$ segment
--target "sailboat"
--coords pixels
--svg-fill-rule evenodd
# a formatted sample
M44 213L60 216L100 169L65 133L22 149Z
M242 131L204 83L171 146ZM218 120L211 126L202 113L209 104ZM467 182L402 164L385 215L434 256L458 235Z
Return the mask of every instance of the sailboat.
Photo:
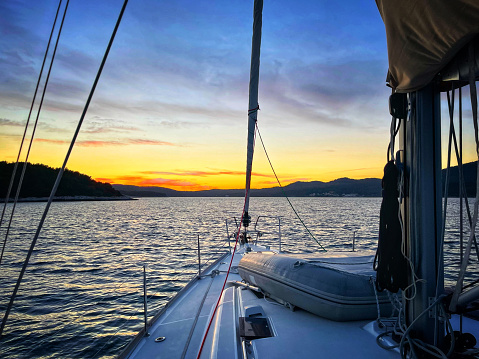
M249 195L257 116L262 0L255 0L248 122L247 168L245 204L234 248L201 273L172 299L143 329L121 354L120 358L386 358L477 357L476 339L479 335L479 322L464 315L470 303L479 298L479 288L474 286L464 291L464 274L475 243L475 229L478 213L478 189L470 222L470 234L464 249L461 268L454 292L448 295L444 288L443 234L447 194L443 197L441 181L440 93L470 86L476 137L476 152L479 147L477 131L477 96L474 86L479 74L479 4L471 1L403 1L376 0L385 25L388 42L389 65L388 84L392 89L389 108L392 119L388 160L383 181L384 226L376 255L368 253L322 253L318 255L289 255L263 247L251 241ZM451 132L449 145L455 137L451 110ZM459 169L463 160L458 156Z
M473 120L477 127L477 99L475 84L479 71L479 5L471 1L406 1L376 0L385 24L388 40L389 62L388 84L392 89L390 103L391 127L388 166L394 174L391 187L385 185L384 208L392 204L393 216L381 219L396 228L394 246L388 229L381 237L377 253L346 252L299 255L289 255L254 242L249 198L258 107L259 60L260 56L262 0L255 0L248 122L247 163L244 209L235 233L235 243L229 252L220 257L180 291L148 322L146 300L144 327L118 357L125 358L400 358L450 357L454 355L477 358L478 352L475 340L479 337L479 322L464 315L479 295L478 287L470 286L463 291L465 273L474 245L479 200L477 196L470 222L470 235L465 246L456 287L450 295L445 292L443 281L443 259L444 211L441 176L440 92L469 86L473 101ZM391 257L400 262L399 271L395 270ZM396 251L392 256L387 252L392 246Z

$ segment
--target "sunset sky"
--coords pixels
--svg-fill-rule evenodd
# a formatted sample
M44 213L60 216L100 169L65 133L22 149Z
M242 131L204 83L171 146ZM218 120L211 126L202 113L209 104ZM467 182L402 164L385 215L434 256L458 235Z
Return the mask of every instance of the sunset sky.
M145 186L154 185L183 190L219 188L243 188L244 182L249 70L253 1L131 0L127 9L74 150L67 167L104 181ZM265 1L263 16L263 36L261 57L258 124L269 155L282 183L316 180L327 181L341 177L359 178L381 177L386 158L389 123L387 99L390 91L384 84L388 65L384 27L374 0L331 1L327 0ZM122 4L121 0L71 0L63 29L29 161L57 167L61 166ZM57 0L21 1L8 0L0 2L0 160L15 161L57 4ZM276 183L261 145L257 142L252 186L256 188L272 186Z

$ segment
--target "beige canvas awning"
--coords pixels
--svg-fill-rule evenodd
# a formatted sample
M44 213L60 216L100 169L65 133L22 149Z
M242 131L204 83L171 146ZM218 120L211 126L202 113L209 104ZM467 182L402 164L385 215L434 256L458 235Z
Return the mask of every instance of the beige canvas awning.
M388 83L399 92L409 92L417 90L430 83L434 77L456 54L463 46L479 33L479 0L375 0L385 25L387 38L389 65Z

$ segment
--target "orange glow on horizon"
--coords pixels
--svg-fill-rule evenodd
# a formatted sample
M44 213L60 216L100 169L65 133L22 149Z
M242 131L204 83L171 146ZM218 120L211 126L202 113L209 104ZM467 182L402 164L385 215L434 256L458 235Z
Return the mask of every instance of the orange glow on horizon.
M245 169L244 151L237 150L238 145L233 143L224 144L220 149L212 145L169 145L176 142L125 139L121 140L112 139L108 141L91 141L80 138L78 142L79 146L75 148L69 161L67 168L90 176L98 181L114 184L132 185L142 187L162 187L180 191L196 191L216 189L243 189L245 185ZM321 148L304 149L299 147L272 146L272 161L280 181L283 186L300 181L304 182L317 181L327 182L343 177L355 179L372 178L381 178L384 164L382 153L371 153L371 148L346 143L342 146L346 152L334 151L326 151ZM28 161L32 163L41 163L54 168L60 167L68 146L67 141L38 139L33 143L34 150ZM251 189L277 187L278 183L263 152L257 150L255 157ZM13 138L5 136L6 141L0 143L0 158L9 161L15 161Z
M212 174L208 172L190 172L189 175L169 173L167 177L150 177L156 173L150 174L146 173L138 175L115 176L109 177L95 177L95 181L105 182L113 184L131 185L141 187L161 187L179 191L197 191L219 189L243 189L245 184L244 173L231 171L221 171L220 174ZM326 173L318 178L287 176L278 179L283 187L295 182L309 182L314 181L329 182L343 177L347 177L353 179L378 178L382 178L382 169L378 168L373 168L369 169L361 169L341 172L337 171ZM253 173L251 187L253 189L258 189L275 187L279 186L274 176L261 173Z
M197 191L215 189L205 185L201 185L193 182L175 179L153 178L147 178L139 176L121 176L123 177L107 178L95 178L96 181L105 182L112 184L116 184L131 185L141 187L162 187L180 191Z

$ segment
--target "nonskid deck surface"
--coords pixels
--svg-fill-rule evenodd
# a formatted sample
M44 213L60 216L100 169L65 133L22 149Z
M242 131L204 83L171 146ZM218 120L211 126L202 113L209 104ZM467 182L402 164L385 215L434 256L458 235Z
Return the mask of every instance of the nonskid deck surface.
M293 311L267 298L254 294L251 290L236 286L230 286L225 292L208 334L202 353L201 358L238 358L242 356L241 343L238 334L238 321L240 316L244 316L245 308L260 306L272 327L273 337L252 340L249 350L249 358L400 358L397 351L388 351L380 348L376 342L376 337L380 332L372 321L335 322L325 319L300 309ZM196 358L211 315L221 292L231 256L229 255L205 274L210 274L213 269L221 272L213 277L205 276L180 294L176 299L156 320L148 330L150 336L141 338L135 349L123 357L128 358ZM236 254L232 264L232 269L227 282L242 281L235 268L244 254L243 247ZM163 342L154 342L158 337L166 337Z
M181 358L187 344L190 333L194 324L195 326L191 335L190 342L187 348L186 358L196 358L197 352L201 343L209 317L217 301L220 294L231 257L231 255L229 255L215 267L203 274L210 275L213 270L218 270L220 273L212 277L205 276L201 279L196 281L188 290L180 294L176 301L156 320L148 330L149 336L142 339L132 353L125 358ZM155 342L155 338L165 337L165 340L161 342ZM239 262L240 258L235 258L234 262ZM201 303L205 297L202 307L200 308ZM195 325L196 316L197 320Z

